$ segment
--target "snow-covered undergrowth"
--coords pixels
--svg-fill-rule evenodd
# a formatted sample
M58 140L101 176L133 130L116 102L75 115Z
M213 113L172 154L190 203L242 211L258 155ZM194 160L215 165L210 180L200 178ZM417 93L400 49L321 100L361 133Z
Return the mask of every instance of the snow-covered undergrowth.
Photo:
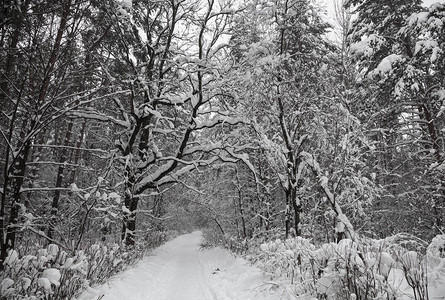
M88 289L93 285L102 283L113 275L119 272L140 259L152 248L158 246L169 237L163 232L162 234L153 234L142 243L129 250L120 244L95 243L84 249L71 252L52 243L44 248L37 248L21 253L20 249L10 251L4 263L4 271L0 273L0 299L70 299L84 289Z
M444 299L445 291L445 235L438 235L428 246L425 253L410 251L399 242L395 236L382 240L363 239L356 241L346 239L336 243L328 243L316 246L309 240L300 237L259 243L252 239L249 243L248 257L274 281L281 286L286 286L299 299L346 299L350 300L361 299Z

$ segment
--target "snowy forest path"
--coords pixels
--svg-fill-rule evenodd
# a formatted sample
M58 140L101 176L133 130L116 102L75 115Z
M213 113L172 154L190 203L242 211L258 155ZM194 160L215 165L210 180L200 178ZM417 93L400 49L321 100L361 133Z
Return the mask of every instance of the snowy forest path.
M94 294L87 292L81 295L80 299L125 300L234 300L254 300L267 300L286 299L282 292L270 290L272 285L265 283L266 279L259 270L251 266L243 259L235 257L228 251L220 248L200 249L200 243L202 239L202 233L197 231L192 233L179 236L156 249L152 254L141 261L133 268L117 275L104 285L95 288Z

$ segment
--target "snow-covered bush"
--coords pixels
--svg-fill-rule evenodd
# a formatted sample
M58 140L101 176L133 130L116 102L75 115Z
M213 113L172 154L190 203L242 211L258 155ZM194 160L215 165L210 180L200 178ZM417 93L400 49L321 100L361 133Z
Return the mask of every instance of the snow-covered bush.
M438 287L445 287L445 236L444 234L438 235L432 240L427 249L426 253L427 259L428 281L429 287L437 288Z
M261 245L257 265L273 278L282 277L289 278L295 294L299 296L303 295L325 299L386 299L394 294L386 283L389 273L394 263L390 255L384 252L378 253L362 253L356 243L348 239L344 239L337 244L329 243L316 247L307 239L299 237L283 241L279 240Z
M4 270L0 275L0 299L70 299L82 290L96 284L102 283L107 279L144 256L150 248L160 245L169 237L165 233L161 235L157 234L146 238L143 244L136 245L133 249L129 250L119 244L102 244L96 243L73 253L54 244L50 244L45 248L30 250L21 256L15 249L10 251L4 263Z
M88 266L87 258L81 250L74 255L68 255L68 253L55 244L50 244L45 248L39 249L22 256L15 250L10 250L7 258L4 263L4 272L0 275L1 281L1 297L9 299L19 298L30 299L44 299L67 298L85 284L87 276ZM63 288L60 284L63 283Z
M438 235L432 240L427 249L427 254L431 260L438 264L445 259L445 234L441 234L443 235Z
M250 241L250 259L272 279L279 284L287 284L296 296L321 299L427 299L429 290L435 286L444 286L445 272L445 236L437 236L428 247L426 255L406 249L406 237L394 236L383 240L375 240L363 238L356 241L345 239L338 243L326 243L319 246L313 245L310 240L299 237L285 240L277 239L270 242L263 243L255 249L251 246L256 243ZM416 242L411 240L409 247L414 247ZM419 249L423 247L419 244Z

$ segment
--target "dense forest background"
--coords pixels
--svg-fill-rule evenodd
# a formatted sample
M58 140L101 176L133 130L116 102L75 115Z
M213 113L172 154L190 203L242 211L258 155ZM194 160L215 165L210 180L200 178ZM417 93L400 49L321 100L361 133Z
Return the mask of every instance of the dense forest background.
M319 4L306 0L253 0L247 1L217 0L114 0L14 1L3 1L0 10L0 147L1 243L0 268L6 268L15 259L49 245L48 251L63 252L79 260L79 251L97 243L129 250L161 242L170 231L182 232L201 227L212 242L247 249L248 240L303 237L317 244L364 237L378 239L397 235L419 245L426 245L445 228L445 115L445 5L440 2L424 8L421 0L352 0L336 3L336 21L327 23L325 13ZM48 291L41 281L36 290ZM5 291L14 285L7 280Z

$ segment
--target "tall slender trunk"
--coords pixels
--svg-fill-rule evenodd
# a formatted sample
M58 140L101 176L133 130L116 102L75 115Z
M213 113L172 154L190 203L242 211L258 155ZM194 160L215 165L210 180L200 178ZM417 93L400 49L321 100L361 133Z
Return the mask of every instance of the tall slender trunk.
M241 222L243 238L246 238L247 236L246 224L245 221L244 212L242 198L243 200L241 181L239 176L239 172L237 167L235 170L236 172L237 186L236 186L238 194L238 199L237 204L238 206L239 218Z
M347 217L343 213L341 208L339 204L336 200L335 194L331 191L328 185L328 179L323 173L318 163L313 155L306 152L302 152L301 157L312 170L312 171L317 178L320 186L326 196L327 200L331 206L334 213L335 213L337 225L341 226L336 226L337 232L338 241L344 238L348 238L354 240L357 238L354 228Z
M82 123L78 138L75 146L77 150L74 150L73 165L74 165L72 170L71 177L71 182L75 183L78 170L78 166L77 166L80 160L80 155L82 144L83 146L85 132L86 130L86 123L85 119Z
M285 191L286 195L286 199L285 214L285 236L287 239L290 235L291 231L291 218L292 220L291 213L291 199L290 195L289 190L287 190Z
M51 206L51 215L48 230L48 237L53 239L53 234L59 209L59 204L61 192L59 188L61 188L63 183L64 174L65 168L65 164L68 158L67 153L68 152L66 148L62 148L60 156L58 162L59 163L56 178L55 190L54 193ZM73 127L73 121L70 120L68 124L63 143L63 146L69 146Z
M439 165L443 162L442 154L442 150L438 140L438 131L435 122L434 115L430 108L425 99L423 99L423 104L418 107L419 114L420 118L425 120L426 125L426 129L431 145L426 145L429 149L433 150L433 156L436 161ZM437 192L435 191L432 196L433 202L434 225L437 232L439 234L443 228L443 209L439 209L445 204L445 181L443 176L437 176L437 180L440 180L438 185L442 191Z
M7 232L3 240L0 259L2 263L7 255L8 250L15 248L16 235L21 204L21 190L26 172L26 164L31 146L31 142L29 139L23 143L19 142L18 148L22 150L14 158L10 168L10 173L6 175L9 180L9 184L4 192L4 195L10 195L11 202L9 218L6 228L1 228ZM21 134L21 140L24 140L28 121L24 119L23 124L23 128ZM4 268L2 264L0 268Z
M40 158L42 156L42 152L43 148L42 146L45 142L45 136L47 128L44 128L37 139L38 140L37 144L40 146L34 147L33 146L30 155L30 160L33 161L37 162ZM39 168L38 164L34 164L36 165L33 165L30 171L29 178L29 187L31 190L34 186L34 181L38 178ZM25 207L28 208L30 204L30 200L32 199L32 191L30 190L27 194L25 198L24 203Z

